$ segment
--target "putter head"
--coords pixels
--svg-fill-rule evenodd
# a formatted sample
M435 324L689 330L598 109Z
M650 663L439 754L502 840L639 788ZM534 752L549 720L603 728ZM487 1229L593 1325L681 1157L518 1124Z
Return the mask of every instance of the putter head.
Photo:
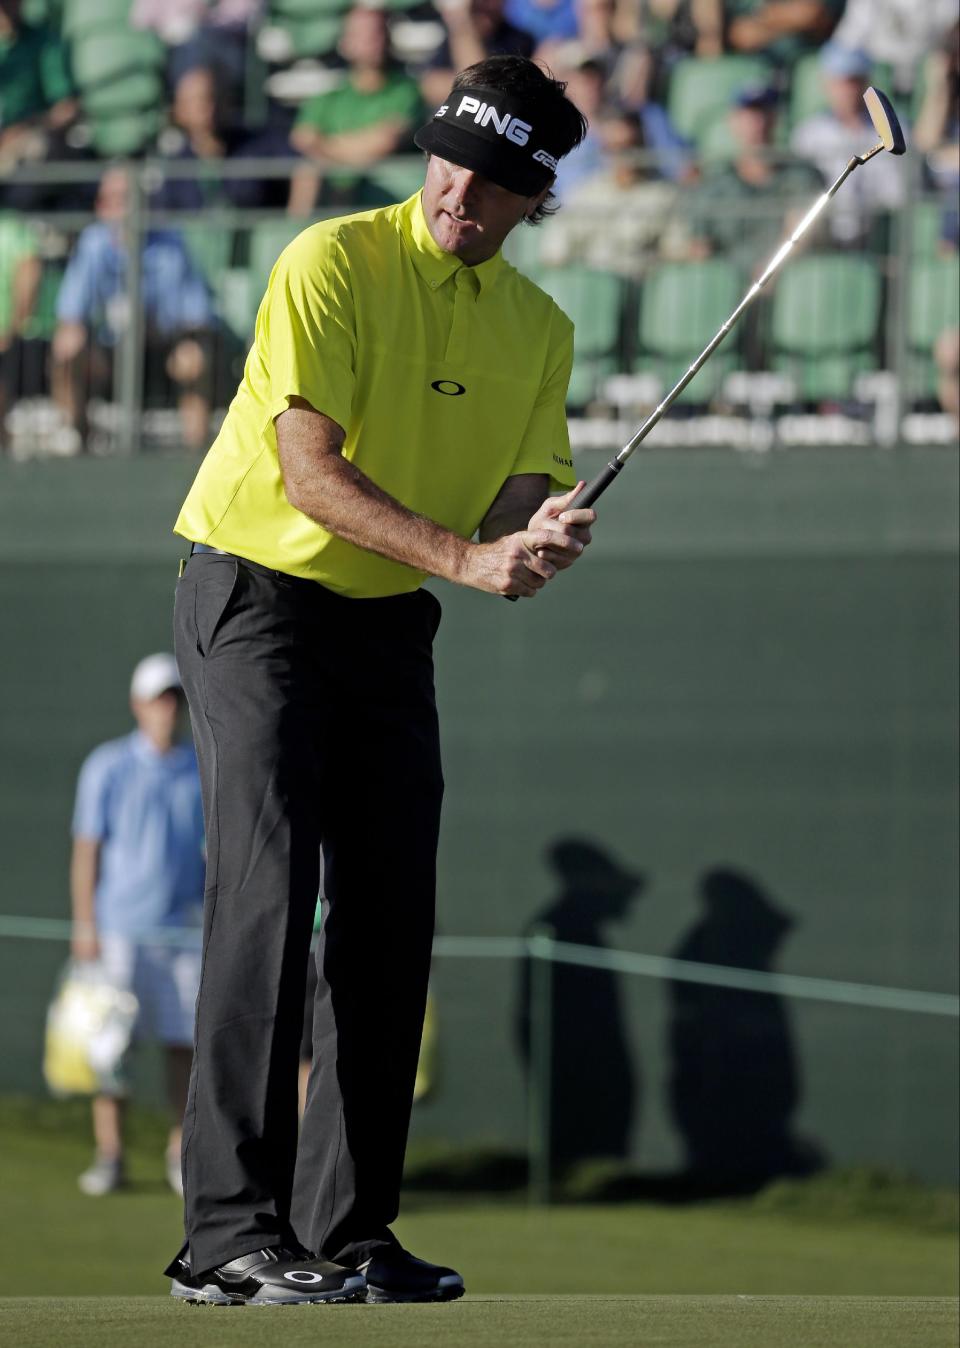
M872 122L883 144L885 150L895 155L905 154L906 144L902 128L890 101L882 92L872 86L865 90L863 97Z

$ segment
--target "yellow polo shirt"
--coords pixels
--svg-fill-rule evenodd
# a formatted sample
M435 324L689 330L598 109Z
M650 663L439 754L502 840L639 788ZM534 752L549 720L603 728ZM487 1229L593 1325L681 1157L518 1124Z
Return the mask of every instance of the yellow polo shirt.
M551 299L499 255L471 268L438 247L429 232L418 193L405 203L316 224L299 235L283 252L270 277L241 385L176 521L175 532L293 575L311 578L346 596L377 597L413 591L425 574L345 542L293 508L285 498L273 421L297 395L345 428L344 455L392 497L463 537L472 537L508 476L526 473L548 474L554 490L574 484L564 400L574 352L572 324Z

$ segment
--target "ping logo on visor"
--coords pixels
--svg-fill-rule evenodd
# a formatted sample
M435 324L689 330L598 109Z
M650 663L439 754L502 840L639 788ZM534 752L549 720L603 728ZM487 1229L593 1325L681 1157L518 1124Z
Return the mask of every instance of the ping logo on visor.
M447 101L439 107L432 120L417 132L414 139L418 147L450 162L472 169L508 190L524 196L534 196L551 185L562 150L548 133L540 134L515 98L498 90L471 87L453 90Z
M532 128L531 124L507 112L500 115L493 104L482 101L472 96L466 95L461 98L455 117L459 118L463 115L472 116L475 124L482 127L493 126L496 133L521 146L527 145Z

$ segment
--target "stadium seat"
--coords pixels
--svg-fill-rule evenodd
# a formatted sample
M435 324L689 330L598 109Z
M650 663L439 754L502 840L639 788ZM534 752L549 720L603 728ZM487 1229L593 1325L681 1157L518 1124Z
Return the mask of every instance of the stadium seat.
M906 310L908 357L907 380L907 397L910 402L929 400L935 396L936 374L932 353L935 342L944 330L960 326L960 258L955 254L947 257L917 258L910 270Z
M312 19L322 15L334 15L341 16L349 9L351 0L270 0L267 22L284 25L287 20L301 20Z
M638 331L639 353L634 369L659 374L666 388L672 386L700 353L739 301L743 289L742 278L738 268L724 259L716 258L700 262L664 263L657 267L642 284ZM735 363L739 337L735 328L719 350L680 396L680 401L690 404L703 404L712 400Z
M416 155L385 159L377 164L368 174L371 181L393 201L404 201L423 186L426 165L422 156Z
M777 279L773 295L771 328L775 368L792 376L801 401L843 400L851 397L854 375L873 367L882 295L881 277L875 262L868 257L844 254L814 254L796 259Z
M709 59L687 57L678 62L671 77L668 95L668 109L672 122L681 135L699 144L702 137L706 136L712 123L725 114L736 91L746 85L766 84L771 78L771 66L761 58L737 55L728 55Z
M913 257L934 257L938 254L944 211L944 202L937 200L922 200L916 202L909 213L910 233L910 252Z
M85 88L82 95L83 109L86 117L101 118L121 114L140 109L156 109L162 104L164 97L163 81L158 71L140 70L114 79L92 84Z
M162 43L152 33L128 31L86 32L74 39L71 45L71 64L74 77L82 97L88 90L147 71L160 71L164 61L164 49Z
M234 245L233 231L218 224L188 223L180 227L183 238L192 261L211 288L215 289L220 276L231 264Z
M105 158L122 158L138 155L159 132L161 120L159 107L127 112L121 116L111 115L91 119L90 125L93 147L99 156Z
M285 32L291 44L293 54L298 58L325 56L333 51L339 39L342 28L342 16L338 13L313 12L307 15L295 18L285 16L270 25Z
M568 406L582 407L594 397L601 382L616 371L620 343L625 282L615 274L577 266L539 271L536 277L537 283L550 294L575 325L575 359L568 395Z
M64 0L62 13L61 28L62 35L71 41L89 32L111 30L120 32L129 31L129 19L132 0Z

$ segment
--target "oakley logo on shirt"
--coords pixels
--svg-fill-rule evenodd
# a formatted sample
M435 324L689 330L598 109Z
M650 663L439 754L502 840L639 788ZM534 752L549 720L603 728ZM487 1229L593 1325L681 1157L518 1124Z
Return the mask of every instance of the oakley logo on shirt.
M441 379L432 382L430 386L433 390L441 394L454 397L462 395L466 393L466 387L456 381Z

